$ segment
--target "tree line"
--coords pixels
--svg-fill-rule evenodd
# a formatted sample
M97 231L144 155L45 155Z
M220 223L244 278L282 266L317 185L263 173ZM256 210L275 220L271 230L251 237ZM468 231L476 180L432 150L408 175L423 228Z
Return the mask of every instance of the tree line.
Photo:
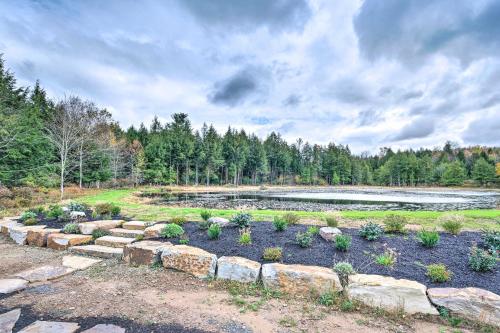
M14 75L4 67L4 62L0 56L0 183L7 186L60 186L62 196L65 184L72 183L88 187L152 184L159 185L239 185L243 184L306 185L385 185L389 186L460 185L470 181L480 185L499 184L500 170L500 147L475 147L461 148L448 141L443 148L394 151L390 148L382 148L378 154L353 154L347 145L331 143L325 145L311 144L298 138L293 144L285 141L279 133L273 132L263 139L242 129L230 128L221 134L211 125L205 124L199 129L193 129L187 114L174 113L170 122L161 123L156 116L151 124L122 129L108 111L72 95L59 101L52 101L38 82L31 88L17 87Z

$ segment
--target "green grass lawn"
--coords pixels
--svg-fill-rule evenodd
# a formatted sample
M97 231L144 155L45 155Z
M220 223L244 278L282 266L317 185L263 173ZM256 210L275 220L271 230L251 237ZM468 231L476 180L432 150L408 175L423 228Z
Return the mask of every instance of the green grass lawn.
M123 215L140 220L151 221L163 221L175 216L185 216L188 220L197 221L201 220L200 213L204 208L169 207L158 205L141 203L139 199L135 194L138 190L136 189L114 189L112 190L104 190L96 194L82 197L77 199L90 205L106 202L111 202L121 207ZM427 211L342 211L341 214L345 221L344 226L357 225L365 220L376 220L380 221L389 214L393 214L404 215L409 219L409 223L421 225L425 227L435 227L437 218L444 214L451 213L461 215L465 217L465 221L464 226L466 229L477 230L485 228L500 230L500 210L496 209L488 210L466 210L449 212ZM283 214L285 211L269 210L248 210L252 215L256 221L271 221L275 215ZM326 213L322 212L314 212L296 211L295 214L299 215L301 219L312 223L317 222L321 222ZM213 216L230 217L238 211L236 210L224 210L212 209Z

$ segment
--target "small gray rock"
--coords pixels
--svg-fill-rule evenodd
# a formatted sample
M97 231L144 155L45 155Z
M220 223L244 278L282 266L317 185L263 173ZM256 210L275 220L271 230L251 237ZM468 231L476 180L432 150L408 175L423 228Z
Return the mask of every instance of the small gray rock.
M78 323L61 322L41 321L37 321L17 333L73 333L77 331L80 327Z
M208 219L208 222L211 224L217 224L221 226L219 227L224 227L228 226L230 222L228 219L220 217L212 217Z
M0 315L0 333L12 333L12 331L21 314L21 309L14 309L14 310L1 314Z
M125 333L125 329L115 325L109 324L100 324L82 332L83 333Z
M29 282L23 279L19 279L13 278L15 279L1 279L0 282L0 294L7 294L22 290L26 288Z

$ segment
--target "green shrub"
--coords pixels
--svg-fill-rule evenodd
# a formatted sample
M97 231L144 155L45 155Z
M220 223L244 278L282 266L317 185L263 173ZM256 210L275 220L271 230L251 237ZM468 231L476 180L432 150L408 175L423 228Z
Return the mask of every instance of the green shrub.
M345 300L341 303L340 308L340 310L344 312L350 312L354 310L354 303L350 300Z
M67 208L71 211L75 211L84 212L89 209L88 205L85 205L87 204L71 201L67 206Z
M291 213L286 213L282 216L283 220L285 220L289 225L293 225L298 223L300 221L300 217L297 214L293 213L289 212Z
M174 216L176 217L172 217L169 222L173 224L182 225L186 223L187 221L187 219L185 217L181 216Z
M484 244L487 248L491 254L498 254L500 251L500 231L492 231L484 230L483 237L482 237Z
M240 228L248 228L250 225L252 221L252 217L250 214L246 213L238 213L232 217L230 221L231 222L235 224Z
M334 241L335 239L335 246L337 250L344 251L344 252L348 250L351 245L352 239L352 237L348 235L345 235L342 234L335 236Z
M203 221L198 223L198 228L202 230L207 230L210 226L212 223L208 221Z
M144 235L140 234L136 236L135 235L135 239L136 241L140 241L144 240Z
M264 260L269 261L280 261L282 258L282 248L280 247L269 247L264 249L263 256L262 256Z
M251 233L249 229L247 230L243 230L243 228L241 233L240 231L239 243L242 245L250 245L252 242Z
M206 222L207 221L212 217L212 213L211 212L207 210L204 210L200 212L200 216L202 219L202 220Z
M120 215L121 211L121 208L119 206L113 205L111 209L111 214L112 216L116 216Z
M189 239L187 235L186 234L182 234L184 235L181 235L179 240L179 244L186 245L189 243Z
M332 213L328 213L324 218L327 224L327 226L332 227L338 227L339 221L340 221L340 217L338 214Z
M463 227L463 225L464 217L459 215L453 214L446 214L442 216L439 219L444 230L454 235L458 235Z
M184 235L184 229L180 226L176 224L170 223L165 225L165 227L161 230L160 235L161 237L166 238L173 238L180 237L183 233Z
M396 263L397 259L397 252L392 249L389 248L384 251L384 253L377 256L375 258L376 263L383 266L391 267Z
M22 222L23 221L24 222L29 219L35 219L36 221L37 216L38 215L34 212L30 210L23 212L20 218Z
M430 279L432 282L439 283L445 282L450 280L451 278L452 273L448 271L446 266L443 264L431 264L427 266L426 267L427 271L426 274Z
M440 239L440 236L438 232L434 230L432 231L427 230L423 229L423 230L417 233L417 238L420 243L425 247L429 247L427 248L433 247L437 245Z
M47 213L47 217L49 218L53 218L57 219L63 216L64 215L64 211L62 207L58 205L50 205Z
M23 224L26 226L32 226L38 224L38 222L37 218L33 217L28 217L30 218L27 218L23 220Z
M474 245L471 250L469 257L469 265L471 269L478 272L482 272L493 271L496 265L498 258L497 254L492 254L487 251L480 249Z
M40 215L45 213L45 208L43 206L39 206L31 209L29 210L35 213L35 214Z
M312 239L312 234L308 232L302 233L303 232L298 232L296 235L295 239L297 244L301 247L304 248L309 247L312 245L313 237Z
M376 240L382 236L384 232L383 228L379 225L375 223L371 222L369 222L361 227L359 231L359 235L364 238L370 241Z
M308 226L307 233L310 233L312 235L318 235L320 231L320 229L316 226L310 226L309 228Z
M211 225L210 226L207 231L207 234L210 239L215 240L213 239L217 239L220 237L222 229L220 225L215 223Z
M97 229L92 232L92 236L94 240L105 236L109 236L111 233L107 230L101 229Z
M283 217L275 216L273 220L273 225L276 231L283 231L288 227L288 223L285 219L281 218Z
M333 270L338 275L341 285L344 289L348 286L349 282L349 276L355 274L356 272L350 263L346 262L339 262L334 265Z
M331 292L327 292L319 296L318 303L324 306L333 306L338 296L336 292L330 291Z
M78 224L73 223L69 223L65 225L62 231L63 233L68 234L80 234L80 230L79 229Z
M385 227L385 232L390 233L404 233L405 231L405 227L407 223L407 219L406 217L402 215L393 214L389 214L385 217L384 221Z
M98 216L110 216L112 213L113 204L109 203L100 203L102 204L97 204L95 207L95 211Z

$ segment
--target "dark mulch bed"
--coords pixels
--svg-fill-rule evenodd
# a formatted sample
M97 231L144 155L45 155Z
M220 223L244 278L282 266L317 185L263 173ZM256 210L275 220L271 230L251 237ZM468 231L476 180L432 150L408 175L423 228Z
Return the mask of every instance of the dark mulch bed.
M335 262L347 260L352 263L359 273L387 275L397 278L403 278L420 282L430 287L478 287L500 294L500 271L498 267L494 272L478 273L471 270L468 265L468 257L470 249L474 242L481 244L481 234L476 232L464 232L456 237L446 233L440 233L441 238L439 244L433 248L425 248L416 241L414 232L406 235L386 235L376 241L368 241L358 235L358 230L341 228L342 233L352 235L352 244L350 249L344 253L335 249L333 244L324 240L317 234L310 248L302 248L295 244L295 234L299 231L304 232L308 227L304 225L293 225L283 232L276 232L272 224L268 222L258 222L252 224L252 245L242 245L238 244L239 230L235 227L225 227L219 240L209 240L205 230L199 230L196 223L187 223L183 226L189 238L189 245L199 247L219 256L239 256L262 262L262 252L267 247L283 247L283 263L313 265L328 267L332 267ZM434 263L444 263L453 274L451 281L444 283L432 283L425 274L427 269L421 265L427 265ZM383 253L385 246L394 249L399 253L396 264L391 269L374 263L373 255ZM171 242L178 243L177 239Z
M63 320L54 316L46 314L40 314L35 312L29 307L21 307L21 315L14 328L14 332L17 332L27 326L38 320L51 321L77 322L80 326L79 333L94 326L100 324L113 324L126 329L126 332L143 333L167 333L172 332L186 333L190 332L199 333L203 333L207 332L198 329L186 328L176 324L158 324L142 325L134 321L117 317L78 317L66 318ZM4 313L14 309L8 309L0 306L0 313Z

